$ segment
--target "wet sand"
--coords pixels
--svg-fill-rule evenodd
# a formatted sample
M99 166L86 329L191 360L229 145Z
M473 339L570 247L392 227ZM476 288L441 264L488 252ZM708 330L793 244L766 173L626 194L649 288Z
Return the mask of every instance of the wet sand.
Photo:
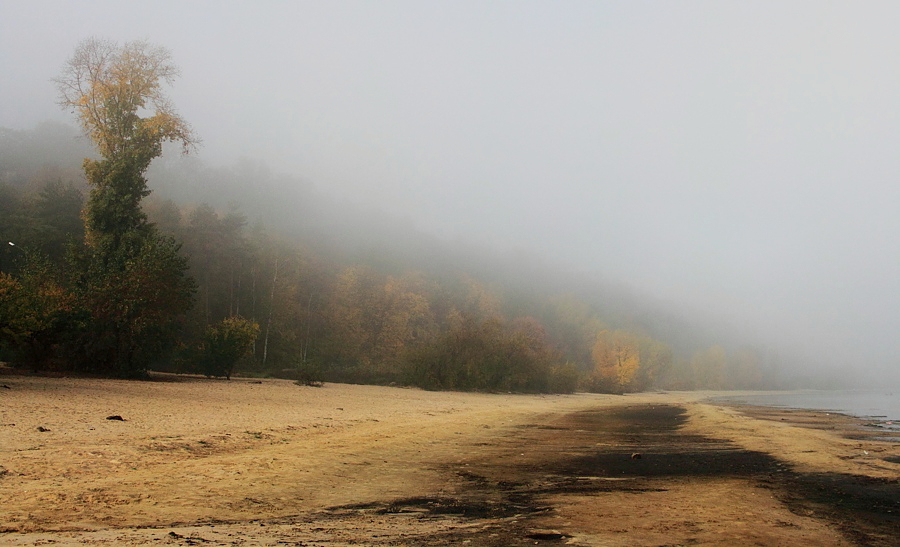
M895 545L900 532L900 446L868 434L858 421L845 416L703 403L709 393L665 393L610 396L588 394L545 396L434 393L411 389L329 384L321 388L301 387L286 381L237 379L230 381L169 377L147 382L6 375L0 376L0 428L0 544L15 546L58 545L599 545Z

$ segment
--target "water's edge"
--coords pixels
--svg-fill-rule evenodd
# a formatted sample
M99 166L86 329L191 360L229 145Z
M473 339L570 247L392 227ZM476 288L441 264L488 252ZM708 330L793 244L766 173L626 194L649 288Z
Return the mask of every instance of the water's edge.
M711 397L707 401L718 404L733 404L771 407L789 410L805 410L848 415L862 420L865 429L885 432L885 440L900 441L900 391L847 390L837 391L803 390L784 392L746 393Z

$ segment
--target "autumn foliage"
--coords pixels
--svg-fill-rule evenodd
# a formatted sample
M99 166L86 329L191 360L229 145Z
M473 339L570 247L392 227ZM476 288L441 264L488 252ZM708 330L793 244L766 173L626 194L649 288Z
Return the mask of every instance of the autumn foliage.
M19 246L34 251L12 262L9 248L0 251L0 358L36 368L72 370L121 376L138 376L153 370L229 377L233 374L274 375L317 384L320 380L420 386L424 388L500 392L571 392L579 389L617 393L663 387L691 389L765 386L772 369L767 357L748 348L727 350L710 342L671 347L630 312L609 305L616 295L522 283L519 277L420 247L415 251L331 244L329 229L310 226L311 236L286 235L261 222L250 222L241 209L149 199L146 169L168 141L190 150L196 139L161 91L178 74L166 51L138 41L124 46L91 39L80 45L58 81L63 106L72 110L98 155L83 161L87 198L71 181L35 179L22 186L7 185L0 175L0 232L18 234ZM296 204L275 194L272 203ZM254 188L253 172L240 182Z

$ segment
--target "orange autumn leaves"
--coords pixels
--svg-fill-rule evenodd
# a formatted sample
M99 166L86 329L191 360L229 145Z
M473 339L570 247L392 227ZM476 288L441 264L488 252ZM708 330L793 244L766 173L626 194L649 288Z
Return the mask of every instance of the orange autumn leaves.
M672 353L666 345L658 341L629 331L601 329L596 334L591 350L593 368L588 380L589 387L597 391L625 392L645 389L653 385L657 380L668 372L672 365Z

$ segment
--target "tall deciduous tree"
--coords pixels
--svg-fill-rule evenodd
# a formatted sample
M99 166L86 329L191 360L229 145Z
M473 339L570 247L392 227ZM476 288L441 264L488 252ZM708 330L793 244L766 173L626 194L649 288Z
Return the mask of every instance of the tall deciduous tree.
M140 201L149 194L144 173L153 159L161 155L163 142L180 142L185 152L189 151L198 143L190 127L176 112L162 89L163 84L172 82L178 73L167 50L141 41L130 42L122 46L105 40L89 39L79 44L56 81L60 94L60 105L75 112L82 128L101 156L100 160L84 159L83 166L88 181L92 188L86 213L86 229L89 244L112 259L125 247L134 252L141 246L150 226L140 206ZM149 112L150 116L140 117L143 112Z
M100 156L98 160L84 159L83 166L91 191L85 212L85 234L89 264L81 281L82 301L92 317L87 339L104 341L86 360L96 359L101 371L124 375L139 374L171 340L172 324L190 308L193 283L185 274L187 263L177 255L178 247L170 239L158 236L141 208L141 201L149 192L144 174L153 159L161 155L163 142L179 142L187 153L197 143L191 128L176 112L162 90L164 84L172 82L178 72L167 50L139 41L119 45L108 41L89 39L79 44L57 81L61 106L74 112L84 132L91 140Z

